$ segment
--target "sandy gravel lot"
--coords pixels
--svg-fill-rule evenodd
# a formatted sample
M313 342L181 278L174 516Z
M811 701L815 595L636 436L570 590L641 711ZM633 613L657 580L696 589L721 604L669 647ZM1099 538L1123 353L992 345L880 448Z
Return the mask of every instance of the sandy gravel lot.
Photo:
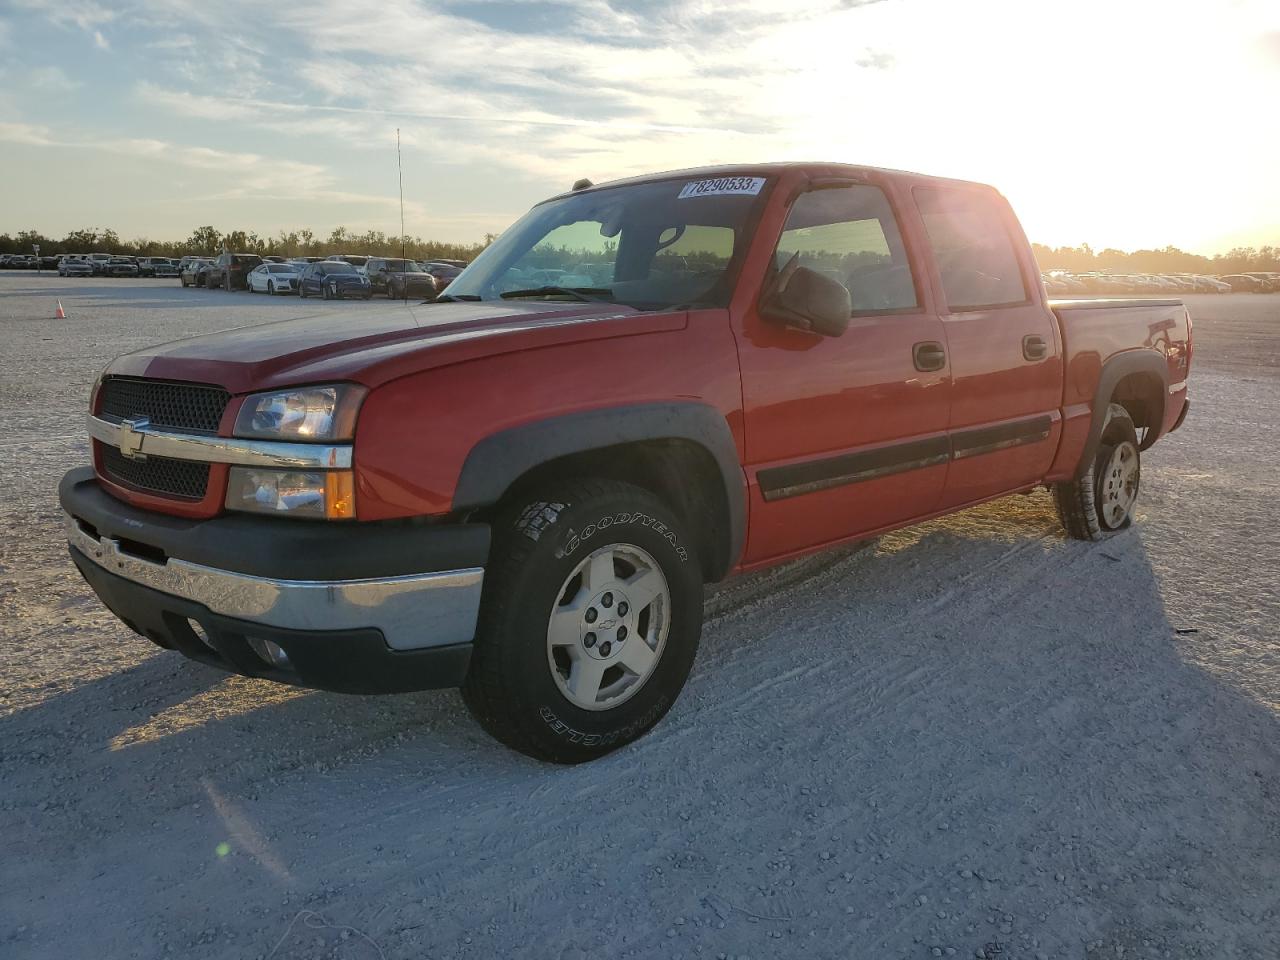
M1280 956L1280 295L1190 298L1197 333L1189 423L1146 456L1139 524L1101 546L1065 542L1045 494L1012 498L723 588L707 600L711 616L693 677L670 716L648 737L594 765L568 769L541 765L502 749L473 726L454 691L369 699L299 691L220 674L136 638L101 608L66 558L55 495L57 478L88 455L81 421L91 379L112 355L160 340L336 307L329 304L180 289L175 281L97 281L0 274L0 513L0 958L687 958L1259 958ZM51 320L60 297L69 319Z

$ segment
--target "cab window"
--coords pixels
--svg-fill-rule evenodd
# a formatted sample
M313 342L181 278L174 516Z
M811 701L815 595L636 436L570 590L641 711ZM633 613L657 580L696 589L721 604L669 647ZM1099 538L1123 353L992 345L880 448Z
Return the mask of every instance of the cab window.
M948 308L952 311L962 312L1025 304L1029 300L1014 244L1001 207L992 196L975 190L932 188L918 188L913 191L939 272Z
M793 204L775 253L775 268L780 270L798 256L800 265L821 273L844 285L849 290L853 316L915 310L919 304L909 260L893 212L882 190L872 185L858 184L845 187L816 190L801 194Z

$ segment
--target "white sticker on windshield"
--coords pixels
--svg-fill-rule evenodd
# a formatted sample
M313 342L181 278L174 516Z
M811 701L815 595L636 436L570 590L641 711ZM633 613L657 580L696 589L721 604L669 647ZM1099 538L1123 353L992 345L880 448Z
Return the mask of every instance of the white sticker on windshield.
M681 199L720 195L758 195L766 181L764 177L725 177L686 183L676 198Z

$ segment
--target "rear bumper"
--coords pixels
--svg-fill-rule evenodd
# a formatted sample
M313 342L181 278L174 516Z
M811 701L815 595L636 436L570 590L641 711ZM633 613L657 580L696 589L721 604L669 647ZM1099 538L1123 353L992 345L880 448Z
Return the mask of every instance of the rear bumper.
M377 693L457 686L465 676L478 613L490 531L482 525L376 524L333 524L233 516L198 522L137 510L106 495L88 470L77 470L65 477L60 489L72 559L105 605L137 633L188 656L241 674L342 692Z

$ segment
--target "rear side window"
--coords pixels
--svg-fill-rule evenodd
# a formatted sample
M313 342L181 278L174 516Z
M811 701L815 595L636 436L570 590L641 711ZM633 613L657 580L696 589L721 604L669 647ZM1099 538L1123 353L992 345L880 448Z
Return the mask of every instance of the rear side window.
M1013 240L1009 233L1001 205L992 197L976 191L917 187L914 194L940 274L948 308L954 312L1024 304L1028 298Z
M780 270L796 255L800 265L824 274L845 286L850 294L853 316L914 310L918 301L908 258L889 201L878 187L862 184L845 187L812 191L800 195L792 206L775 254L775 266Z

